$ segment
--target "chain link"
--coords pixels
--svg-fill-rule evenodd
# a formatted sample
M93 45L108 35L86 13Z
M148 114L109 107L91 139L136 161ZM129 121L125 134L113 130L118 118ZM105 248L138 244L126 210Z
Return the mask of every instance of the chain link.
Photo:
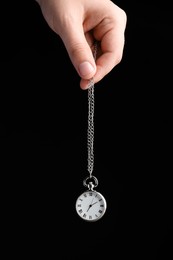
M90 178L92 178L93 169L94 167L94 109L95 105L94 90L94 80L93 78L89 81L88 90L88 126L87 137L88 155L88 171L90 175ZM94 46L94 51L93 55L95 60L96 60L97 48L97 43L95 43Z
M88 152L88 171L90 174L90 178L92 175L94 164L94 102L94 83L92 79L89 84L88 93L88 130L87 134Z

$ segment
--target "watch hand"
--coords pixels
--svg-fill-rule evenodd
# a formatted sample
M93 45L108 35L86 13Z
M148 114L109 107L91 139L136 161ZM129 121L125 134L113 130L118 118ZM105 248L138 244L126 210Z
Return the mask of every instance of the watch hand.
M90 205L89 206L87 210L87 213L93 204L92 203L94 199L95 198L93 198Z
M89 209L95 204L99 202L97 201L92 204L90 204L87 210L88 213Z
M87 210L87 212L88 212L92 205L90 204Z
M90 205L92 205L94 198L93 198Z
M97 201L92 204L90 205L92 206L97 203L99 202Z

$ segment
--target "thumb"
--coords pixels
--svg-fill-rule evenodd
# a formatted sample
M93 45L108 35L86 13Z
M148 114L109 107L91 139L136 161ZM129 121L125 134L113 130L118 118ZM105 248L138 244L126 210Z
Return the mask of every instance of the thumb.
M73 26L73 28L68 28L65 33L65 31L64 31L62 36L61 37L63 41L67 51L72 63L80 77L83 79L90 79L95 75L96 71L96 66L92 51L85 37L82 27L80 30L79 26Z

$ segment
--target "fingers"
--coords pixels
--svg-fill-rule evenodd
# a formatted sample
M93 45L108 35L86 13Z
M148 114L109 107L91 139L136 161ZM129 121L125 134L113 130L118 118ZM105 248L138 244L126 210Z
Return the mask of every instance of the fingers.
M46 20L49 25L61 38L65 46L72 63L80 77L83 79L88 80L94 76L96 71L96 66L95 61L92 54L92 51L88 42L92 42L91 36L85 34L83 26L83 22L85 14L85 11L83 7L83 3L75 0L60 0L44 1L42 0L41 5L42 12Z
M120 30L119 32L115 30L115 31L111 33L109 31L109 35L105 35L103 41L102 39L101 46L102 54L97 58L96 63L96 72L94 76L94 82L96 83L100 81L102 79L117 65L121 62L123 54L124 45L125 39L124 40L124 35ZM88 82L87 80L82 78L80 84L80 88L84 89L88 88Z
M83 31L83 28L80 23L76 23L74 22L72 23L71 23L67 26L65 31L66 33L61 35L61 36L70 58L73 65L81 78L85 80L88 80L94 76L96 72L96 66L92 51L87 41Z
M93 33L94 38L98 40L100 43L100 50L97 51L101 53L99 54L97 58L96 63L96 72L94 76L94 82L96 83L98 82L106 76L114 67L120 63L122 59L125 41L125 37L126 19L127 21L126 14L120 9L118 9L118 13L114 14L115 15L110 16L110 19L106 18L102 20L102 21L99 25L94 28ZM85 79L81 79L80 83L80 87L83 89L87 89L89 81ZM113 20L112 17L116 17ZM119 16L122 19L118 19Z
M90 7L90 12L87 17L87 15L78 15L73 21L69 20L69 22L65 27L61 36L63 41L65 45L70 58L80 77L81 77L80 86L83 89L87 89L89 85L89 80L93 77L95 83L99 82L103 78L121 61L123 54L125 39L125 30L127 17L124 11L110 1L109 2L105 1L106 5L100 6L96 8L96 6ZM94 60L92 51L91 47L95 39L100 42L100 50L98 50L98 54L96 61ZM80 21L79 16L81 19Z
M104 77L121 61L124 47L124 35L126 24L126 13L111 1L107 0L87 0L89 1L82 0L78 1L74 0L58 0L45 1L40 1L43 14L49 25L61 38L65 46L72 63L81 79L80 86L83 89L87 89L89 80L93 78L95 83L99 82ZM99 43L99 48L96 60L93 58L92 45L96 39Z

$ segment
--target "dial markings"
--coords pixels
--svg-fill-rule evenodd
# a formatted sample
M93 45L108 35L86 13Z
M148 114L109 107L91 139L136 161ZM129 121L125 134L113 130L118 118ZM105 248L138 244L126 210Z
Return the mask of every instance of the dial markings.
M79 216L83 219L87 221L92 222L97 220L101 218L104 214L106 210L106 202L104 198L99 192L88 190L79 196L76 202L76 209Z

